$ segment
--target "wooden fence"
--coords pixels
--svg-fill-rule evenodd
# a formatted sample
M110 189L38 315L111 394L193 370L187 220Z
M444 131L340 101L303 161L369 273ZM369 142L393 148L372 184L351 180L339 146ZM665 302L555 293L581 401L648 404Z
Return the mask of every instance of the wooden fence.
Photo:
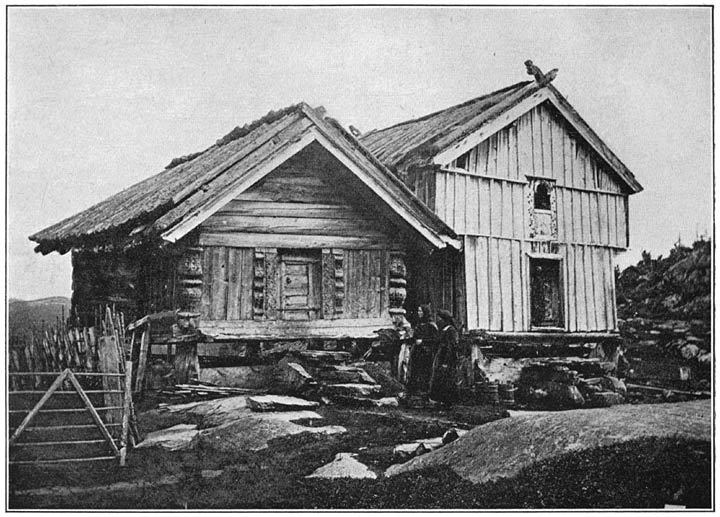
M9 354L10 359L8 409L10 428L13 434L10 441L11 464L61 463L68 461L84 461L120 458L121 464L125 462L125 452L131 443L127 436L139 439L132 399L132 362L128 361L130 354L125 332L124 316L108 306L103 318L96 327L74 328L59 319L55 326L33 326L11 340Z

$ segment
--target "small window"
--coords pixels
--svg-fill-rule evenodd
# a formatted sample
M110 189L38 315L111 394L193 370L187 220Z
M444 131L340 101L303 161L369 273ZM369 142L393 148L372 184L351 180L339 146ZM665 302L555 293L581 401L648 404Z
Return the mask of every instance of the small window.
M468 170L469 160L469 156L470 152L467 152L456 159L455 164L456 167L462 169Z
M551 210L551 206L550 187L544 182L538 182L534 194L534 208L538 210Z

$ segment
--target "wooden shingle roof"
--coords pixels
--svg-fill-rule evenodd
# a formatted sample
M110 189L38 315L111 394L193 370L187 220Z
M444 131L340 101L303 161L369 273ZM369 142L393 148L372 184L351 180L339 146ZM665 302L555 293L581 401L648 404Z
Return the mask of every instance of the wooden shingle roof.
M64 253L75 247L106 244L117 239L160 237L173 242L185 232L224 195L253 178L260 169L272 166L287 150L315 139L321 139L345 160L363 174L368 182L414 227L438 248L448 244L459 246L455 233L416 197L401 181L336 122L323 116L304 102L270 114L242 128L238 128L201 153L188 156L187 160L146 179L81 212L32 235L30 239L38 243L36 250L44 254L54 251Z
M524 81L431 114L382 129L369 132L360 137L361 142L392 170L407 170L411 168L449 163L448 156L453 154L453 150L465 150L470 145L475 145L514 120L526 110L541 102L550 101L576 131L614 171L631 192L640 192L642 187L633 174L599 137L555 87L548 82Z

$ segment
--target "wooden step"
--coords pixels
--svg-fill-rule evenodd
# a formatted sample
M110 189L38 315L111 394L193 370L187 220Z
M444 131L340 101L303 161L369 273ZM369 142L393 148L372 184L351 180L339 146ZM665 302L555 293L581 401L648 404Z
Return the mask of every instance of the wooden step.
M380 398L381 386L377 384L343 383L341 384L325 384L321 386L321 393L332 400L335 397L373 398Z

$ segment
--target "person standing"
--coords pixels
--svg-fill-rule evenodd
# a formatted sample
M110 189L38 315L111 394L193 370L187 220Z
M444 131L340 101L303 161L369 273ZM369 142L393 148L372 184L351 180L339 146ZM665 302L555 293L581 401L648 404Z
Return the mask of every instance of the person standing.
M438 347L433 362L430 386L430 398L444 406L449 406L457 401L458 395L455 377L459 339L457 327L451 313L445 310L438 310L437 317L439 332Z
M420 305L417 310L418 322L413 334L414 343L410 355L410 371L411 373L408 385L408 390L413 393L421 393L426 394L429 390L430 379L432 374L432 366L437 344L438 330L437 325L432 321L430 305Z

